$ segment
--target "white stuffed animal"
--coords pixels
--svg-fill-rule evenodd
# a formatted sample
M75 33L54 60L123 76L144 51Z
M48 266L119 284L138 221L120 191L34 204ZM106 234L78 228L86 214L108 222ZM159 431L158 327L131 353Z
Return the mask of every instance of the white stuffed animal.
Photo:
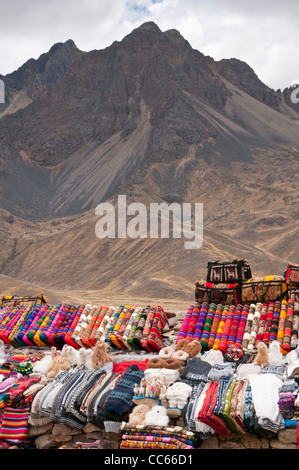
M68 344L65 348L65 356L69 361L71 365L77 366L77 365L79 361L79 351L69 345Z
M163 427L163 426L167 426L169 422L169 415L168 417L166 407L158 405L154 405L151 410L146 413L145 418L145 424L148 425L157 425Z
M283 362L283 355L281 352L280 347L280 343L277 341L275 340L270 343L268 353L268 363L270 364L274 364Z
M33 372L38 373L40 373L46 375L49 367L53 359L51 354L46 354L40 361L36 361L33 365Z
M86 356L86 349L82 347L78 351L78 360L77 365L78 367L83 366L85 366Z
M91 349L87 349L85 353L85 364L84 364L87 369L93 369L93 353L94 353L93 349L89 348Z
M176 408L183 409L187 402L189 397L190 397L192 391L192 387L189 385L185 383L181 382L176 382L176 383L168 387L166 395L168 402L170 408Z

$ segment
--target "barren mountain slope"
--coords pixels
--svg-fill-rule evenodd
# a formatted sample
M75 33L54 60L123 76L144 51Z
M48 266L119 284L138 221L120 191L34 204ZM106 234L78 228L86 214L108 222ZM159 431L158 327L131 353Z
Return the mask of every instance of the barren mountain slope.
M298 226L299 116L296 106L290 106L289 90L275 92L262 83L247 64L233 59L217 62L193 49L176 30L162 32L154 23L146 23L119 42L115 42L105 50L81 53L71 41L55 47L37 61L30 61L8 78L8 103L0 109L0 214L1 268L2 280L12 286L15 279L68 295L87 291L104 295L167 299L181 301L193 300L195 279L205 276L207 259L244 257L249 260L254 275L283 274L288 261L298 262ZM203 245L198 250L185 250L183 236L179 239L98 239L95 233L97 204L106 201L116 205L118 194L127 196L128 202L143 202L148 209L151 203L203 203L204 219Z

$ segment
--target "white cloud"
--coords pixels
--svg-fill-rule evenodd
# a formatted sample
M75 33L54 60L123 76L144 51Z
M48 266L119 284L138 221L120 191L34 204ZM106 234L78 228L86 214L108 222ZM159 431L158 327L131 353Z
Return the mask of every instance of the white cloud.
M4 75L16 69L31 57L38 58L40 54L48 51L53 44L72 39L81 50L102 49L109 46L115 40L119 40L146 21L154 21L162 31L169 29L177 29L192 47L217 60L233 57L243 60L251 66L263 82L275 89L289 86L292 80L298 76L297 53L299 38L299 30L296 25L299 12L299 2L292 0L279 1L255 0L244 2L237 0L114 0L68 0L47 2L39 0L28 0L24 2L17 0L7 2L1 2L0 11L1 24L0 37L0 74Z

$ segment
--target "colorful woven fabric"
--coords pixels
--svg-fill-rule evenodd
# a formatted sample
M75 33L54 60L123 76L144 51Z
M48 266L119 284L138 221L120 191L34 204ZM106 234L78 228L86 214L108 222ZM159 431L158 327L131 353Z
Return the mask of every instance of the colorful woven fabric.
M128 339L131 333L133 327L136 321L137 317L140 317L140 314L142 310L141 306L133 309L129 320L126 326L126 328L123 334L122 339L122 340L124 344L127 349L132 349L132 346L129 344Z
M135 307L129 307L127 311L124 318L119 330L119 331L116 336L116 339L117 343L121 349L128 350L129 348L123 340L123 336L127 328L128 323L129 323L133 313L135 309Z
M130 312L131 306L127 305L125 305L121 312L119 314L117 320L114 325L113 331L109 334L109 340L111 345L112 342L114 346L119 349L122 349L121 344L119 344L117 340L117 336L119 333L121 326L123 323L126 317L128 312Z
M220 341L222 336L222 334L225 324L229 309L229 306L224 306L219 324L215 338L214 345L213 343L213 348L214 350L218 350Z
M280 316L279 318L277 334L277 340L280 344L282 347L282 344L284 333L285 324L287 311L287 302L283 300L281 304Z
M156 311L156 306L152 305L149 310L147 315L145 324L143 329L142 336L140 341L142 349L143 349L149 352L149 349L147 343L150 332L155 315Z
M138 323L136 327L135 333L133 338L128 338L128 343L133 345L136 349L141 350L142 348L141 340L147 317L151 307L147 306L148 307L144 308L139 319Z
M49 327L51 323L54 319L57 311L57 307L49 307L49 308L44 314L41 318L39 322L39 327L35 334L33 338L34 343L38 346L43 347L47 346L47 344L46 339L41 338L42 333L49 328Z
M167 322L167 317L162 307L161 306L157 306L156 312L153 320L150 332L148 337L147 344L147 350L150 352L159 352L163 348L162 337L162 332Z
M223 308L224 308L222 304L218 304L215 312L211 328L208 343L208 349L212 349L213 347L217 332L223 310Z
M195 307L194 305L191 305L187 311L186 315L185 316L181 325L180 330L178 334L176 339L176 343L182 339L185 339L187 335L188 329L188 328L193 311Z
M200 310L197 323L195 327L193 338L193 340L196 340L200 341L201 339L202 333L209 307L209 305L207 302L203 302L200 306Z
M282 349L288 353L291 349L291 340L293 323L294 309L294 302L291 298L288 302L286 314L285 324L284 333L282 341Z
M270 342L277 340L278 327L280 315L281 307L281 303L280 301L276 301L275 303L273 315L272 322L270 330L270 334L269 341Z
M274 302L270 302L268 306L264 332L263 333L262 342L263 342L267 345L269 344L271 329L272 322L275 304Z
M112 322L116 311L114 307L110 306L106 311L106 306L105 308L104 315L103 319L98 327L93 340L96 345L97 340L98 341L105 341Z
M251 350L255 348L256 336L257 334L260 317L261 315L262 305L261 303L257 303L253 317L252 325L249 339L248 344L248 350Z
M65 341L65 337L72 323L76 309L76 307L74 306L69 306L69 308L67 312L66 313L64 320L61 325L54 338L54 342L58 349L62 349L63 347L66 343Z
M24 330L26 323L26 322L30 316L32 311L32 307L27 307L23 314L22 315L19 319L18 323L18 327L16 328L9 339L12 345L16 346L14 347L24 346L23 342L19 340L18 335Z
M68 338L70 343L70 339L73 343L77 343L77 349L84 346L82 344L80 341L80 336L81 330L82 332L85 327L86 323L86 320L90 311L92 307L90 304L86 304L78 319L78 321L76 320L74 328L70 338Z
M236 306L232 305L229 308L225 323L219 344L219 348L218 348L224 355L226 352L227 346L228 344L228 340L233 319L236 308Z
M105 340L107 342L115 349L117 349L117 348L113 342L112 340L111 342L110 335L112 335L113 334L114 328L122 312L125 307L123 306L119 306L115 311L108 330L107 332L107 336Z
M64 338L65 344L74 347L75 349L79 349L79 346L77 342L72 339L72 334L73 336L76 326L77 326L82 313L83 313L85 306L86 305L80 305L76 311L75 310L74 315L72 323L69 329ZM41 339L43 337L43 333L42 332Z
M220 381L215 381L210 383L209 382L206 392L202 407L199 411L198 416L199 421L203 422L211 427L221 436L228 436L231 432L224 421L215 414L215 411L219 397L218 393L220 385Z
M98 314L92 329L89 336L88 341L89 343L92 347L95 346L95 338L100 326L101 325L106 314L109 308L105 306L99 306L98 309Z
M142 449L191 449L194 447L183 444L174 438L172 438L153 439L153 443L149 441L150 437L144 440L144 441L139 439L131 440L122 440L120 446L121 449L137 448ZM167 439L166 443L165 439Z
M149 306L146 307L138 309L137 313L132 322L126 341L128 345L128 347L134 350L139 350L141 346L140 342L139 340L139 336L141 337L142 332L141 327L141 322L145 320ZM135 345L134 339L136 336L136 343ZM139 342L137 345L138 340Z
M139 435L140 436L151 436L164 438L173 437L180 440L182 442L187 443L197 448L200 444L200 439L197 434L184 428L180 426L176 426L142 425L134 425L123 421L121 427L122 432L124 432L126 437Z
M258 325L257 332L256 336L255 347L257 347L258 343L262 341L264 332L265 330L267 316L268 308L268 304L265 304L265 302L262 306L261 313Z
M61 325L65 316L65 312L67 308L67 304L61 304L48 330L45 332L48 346L56 346L54 340L55 336Z
M295 396L292 392L285 392L279 394L279 399L278 404L280 413L284 419L292 419L294 411L294 405L296 397Z
M29 326L22 338L22 342L26 345L32 346L36 346L35 345L28 335L32 336L33 338L35 331L36 333L36 324L44 311L45 307L48 308L48 304L47 306L39 307L35 308L33 312L33 316Z
M295 301L294 304L294 309L293 324L292 328L291 345L291 349L295 349L298 345L298 340L299 320L299 302Z
M247 317L246 324L243 337L242 346L245 349L249 348L248 347L250 337L253 321L255 310L256 307L255 304L251 304L249 308L248 314Z
M242 309L242 311L236 337L235 344L237 348L241 348L245 331L247 320L249 310L249 306L248 305L244 305Z
M193 309L190 318L188 319L188 323L186 335L186 338L190 343L193 339L195 329L198 319L200 312L200 308L199 304L196 304Z
M214 317L217 308L217 304L211 303L208 310L203 328L200 343L201 341L202 350L204 351L208 349L208 344L212 325Z
M92 345L89 341L90 336L94 327L100 312L102 308L102 306L98 306L94 305L88 315L85 326L80 333L80 341L83 346L87 348L93 347L92 346Z
M227 342L228 346L231 346L235 344L238 331L239 323L240 323L241 315L243 309L242 305L238 304L235 310L232 321L231 327L229 333L228 340Z
M21 409L17 409L10 407L6 407L2 416L0 432L0 439L11 444L17 445L27 440L28 436L28 427L29 407Z

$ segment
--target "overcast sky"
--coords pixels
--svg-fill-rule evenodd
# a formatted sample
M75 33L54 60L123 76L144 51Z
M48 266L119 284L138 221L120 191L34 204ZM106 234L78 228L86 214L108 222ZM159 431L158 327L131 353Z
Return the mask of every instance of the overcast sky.
M15 70L30 58L37 58L55 43L73 39L79 49L86 51L106 48L115 40L120 41L135 28L147 21L154 21L162 31L177 29L193 48L217 60L234 57L247 62L254 70L263 82L274 89L289 87L294 79L299 78L299 62L298 58L299 40L299 0L246 0L73 0L0 0L0 74L5 75Z

